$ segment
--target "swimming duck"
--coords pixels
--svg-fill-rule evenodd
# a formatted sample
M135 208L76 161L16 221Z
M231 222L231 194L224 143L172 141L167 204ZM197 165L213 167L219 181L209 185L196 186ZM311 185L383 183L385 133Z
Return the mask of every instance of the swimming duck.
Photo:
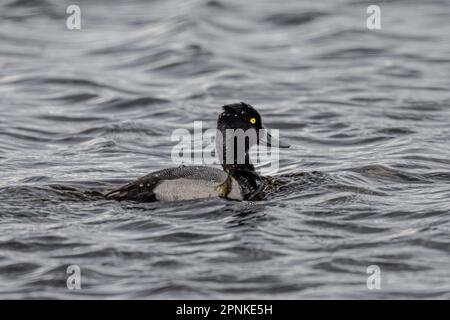
M265 189L267 180L258 174L250 160L249 149L256 143L265 142L267 146L271 146L273 138L264 130L261 117L254 107L246 103L242 102L223 106L223 112L218 116L217 125L218 132L222 138L216 138L216 150L223 169L204 166L182 166L169 168L154 172L142 177L135 181L110 192L105 195L108 199L125 200L132 200L142 202L187 200L203 198L220 197L235 200L256 200L259 196L261 190ZM254 129L256 139L246 139L244 143L236 143L236 136L226 135L229 129L235 130L242 129L244 133ZM287 148L290 146L279 142L278 148ZM260 135L261 131L267 134Z

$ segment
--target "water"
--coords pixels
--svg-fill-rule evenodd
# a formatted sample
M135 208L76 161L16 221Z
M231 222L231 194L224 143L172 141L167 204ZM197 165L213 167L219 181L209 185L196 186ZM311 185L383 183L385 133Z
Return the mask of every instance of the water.
M71 1L40 0L3 0L0 13L0 298L272 298L276 299L343 298L450 298L450 146L450 1L390 1L381 3L382 30L371 31L366 28L366 9L372 2L348 1L258 1L248 5L240 1L78 1L82 11L82 30L67 30L65 10ZM259 202L233 202L220 199L167 203L140 204L97 199L94 192L107 190L158 169L171 166L172 130L191 127L195 119L213 126L222 104L245 101L257 107L268 127L280 129L281 136L294 147L281 151L279 174L320 171L327 178ZM82 290L68 290L66 284L68 265L80 266ZM372 264L381 268L381 290L367 290L367 269Z

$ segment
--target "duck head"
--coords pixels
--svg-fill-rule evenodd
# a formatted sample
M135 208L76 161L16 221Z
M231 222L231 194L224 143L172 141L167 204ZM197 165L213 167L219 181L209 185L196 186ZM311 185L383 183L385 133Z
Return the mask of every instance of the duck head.
M254 107L241 101L240 103L230 104L223 106L223 112L219 115L217 123L216 149L223 168L225 172L240 171L256 171L250 160L249 149L256 144L264 144L271 147L275 141L263 126L261 117ZM290 145L279 142L277 146L280 148L288 148Z

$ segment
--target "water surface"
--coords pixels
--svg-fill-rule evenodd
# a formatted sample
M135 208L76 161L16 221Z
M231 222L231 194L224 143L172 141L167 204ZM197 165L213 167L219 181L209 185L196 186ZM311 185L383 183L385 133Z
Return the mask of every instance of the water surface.
M82 30L67 30L65 10L72 1L40 0L4 0L0 7L0 298L192 298L270 298L277 299L344 298L450 298L450 22L449 1L381 1L382 29L373 31L366 29L366 9L370 1L258 1L247 4L241 1L78 1L82 11ZM280 152L280 174L318 171L327 177L259 202L234 202L221 199L167 203L144 204L108 201L95 197L95 192L108 190L152 171L172 166L170 134L177 128L191 128L195 119L213 127L221 105L245 100L258 108L267 126L280 129L281 136L294 147ZM74 264L81 267L81 290L66 289L66 268ZM381 290L368 290L366 268L372 264L381 267Z

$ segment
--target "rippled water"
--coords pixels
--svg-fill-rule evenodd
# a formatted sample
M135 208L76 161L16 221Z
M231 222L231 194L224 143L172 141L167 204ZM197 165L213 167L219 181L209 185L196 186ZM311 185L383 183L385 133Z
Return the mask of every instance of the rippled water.
M77 1L82 11L82 29L71 31L66 28L66 8L72 1L40 0L4 0L0 6L0 298L445 298L450 298L450 91L450 1L381 1L382 30L371 31L366 28L366 8L372 2L354 1L258 1L245 4L241 1ZM257 107L268 127L280 129L281 136L294 147L281 151L279 174L319 171L330 178L323 182L314 181L300 189L281 193L263 202L233 202L220 199L182 202L142 204L97 199L94 192L107 190L152 171L173 165L170 159L172 130L192 127L193 120L201 120L213 126L221 105L243 100ZM66 267L75 264L81 268L81 290L66 289ZM367 290L367 266L376 264L381 270L381 290Z

